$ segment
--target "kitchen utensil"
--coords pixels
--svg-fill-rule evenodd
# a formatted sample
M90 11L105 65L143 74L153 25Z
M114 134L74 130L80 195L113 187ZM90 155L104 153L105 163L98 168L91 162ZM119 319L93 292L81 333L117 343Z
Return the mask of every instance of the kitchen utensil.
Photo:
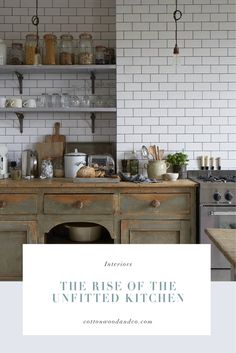
M148 150L150 154L151 156L152 154L153 159L156 160L157 160L156 149L155 145L151 146L149 146Z
M156 158L158 160L160 160L160 153L159 146L153 145L155 146Z
M141 149L142 156L145 158L150 159L150 156L149 151L145 145L143 145Z
M32 178L37 177L38 171L38 161L36 152L29 149L28 150L24 150L22 153L22 177Z
M65 176L67 178L75 178L78 170L83 166L86 165L87 159L87 155L84 153L78 152L77 148L73 153L68 153L64 155Z
M54 125L54 133L55 134L46 136L45 141L46 142L60 142L65 143L66 139L65 135L60 135L60 123L58 122L57 121Z
M164 151L165 150L161 149L159 151L159 159L162 160L164 155Z

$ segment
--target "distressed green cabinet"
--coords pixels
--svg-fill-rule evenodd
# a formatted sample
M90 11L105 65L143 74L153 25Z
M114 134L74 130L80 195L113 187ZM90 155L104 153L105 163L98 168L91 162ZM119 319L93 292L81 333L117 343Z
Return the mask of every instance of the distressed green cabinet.
M24 180L18 181L6 180L0 181L0 280L19 280L22 276L22 245L28 243L47 243L50 236L54 236L52 243L60 243L67 244L71 242L67 234L63 234L64 238L60 238L63 225L73 222L90 222L99 224L103 227L105 243L142 244L183 244L196 242L196 183L188 180L173 182L165 182L157 184L110 183L101 184L97 183L75 183L70 179L61 179L43 180L36 179L28 181Z
M0 280L20 280L22 277L22 249L23 244L32 243L37 243L37 226L36 222L28 221L0 221Z
M127 220L123 220L121 224L121 243L128 244L184 244L191 243L190 222L188 221L167 221Z

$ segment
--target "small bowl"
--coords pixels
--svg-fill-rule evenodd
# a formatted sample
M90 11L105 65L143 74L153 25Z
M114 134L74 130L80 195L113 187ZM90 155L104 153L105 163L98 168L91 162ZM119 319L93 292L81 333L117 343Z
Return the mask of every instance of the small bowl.
M179 173L168 173L164 174L164 180L169 181L176 181L178 179L179 175Z
M71 240L81 242L93 242L99 239L101 236L102 227L100 225L93 223L86 222L80 223L71 223L67 225L64 226L68 229L69 229L69 236Z

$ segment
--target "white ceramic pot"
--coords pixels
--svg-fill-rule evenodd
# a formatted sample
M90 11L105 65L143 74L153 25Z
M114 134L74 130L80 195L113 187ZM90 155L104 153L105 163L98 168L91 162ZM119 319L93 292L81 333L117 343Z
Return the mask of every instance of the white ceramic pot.
M87 155L84 153L78 152L78 151L76 148L74 153L68 153L64 155L64 159L65 177L68 178L75 178L78 170L83 166L86 165Z
M147 166L147 170L148 178L162 179L162 175L165 174L170 165L169 163L164 160L152 160L148 162Z

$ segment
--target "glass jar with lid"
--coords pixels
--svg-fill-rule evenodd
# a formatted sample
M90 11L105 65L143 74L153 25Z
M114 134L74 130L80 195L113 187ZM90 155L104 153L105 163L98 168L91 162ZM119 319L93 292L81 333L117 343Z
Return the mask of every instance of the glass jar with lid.
M37 44L37 35L35 34L28 34L27 36L26 34L25 52L25 64L28 65L33 65L35 61L35 57Z
M24 58L23 47L22 43L12 43L12 47L10 53L10 64L13 65L22 65L24 62Z
M92 35L86 32L83 32L79 37L79 64L84 65L88 65L93 64L93 44Z
M73 37L73 36L69 34L62 34L60 38L60 59L59 61L61 65L73 65L75 60L74 59Z
M57 48L57 38L55 35L51 34L45 34L43 38L44 38L44 45L43 60L43 64L48 65L54 65L56 64Z
M101 45L95 47L95 64L100 65L106 64L105 63L105 57L106 47L105 47Z

